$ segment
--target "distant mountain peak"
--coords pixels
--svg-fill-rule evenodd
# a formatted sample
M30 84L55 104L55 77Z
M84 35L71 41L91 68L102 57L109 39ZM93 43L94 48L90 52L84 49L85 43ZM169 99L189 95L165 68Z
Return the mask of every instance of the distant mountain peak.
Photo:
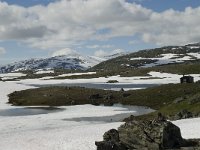
M111 58L114 58L114 56L105 58L101 58L94 56L86 56L82 55L75 51L70 49L64 49L57 51L52 54L52 56L53 57L36 59L32 58L30 59L17 62L2 66L0 66L0 73L5 73L19 71L28 70L32 70L45 69L43 70L50 69L60 69L79 70L85 70L94 66L98 64L103 61L105 61ZM118 56L117 54L116 57Z

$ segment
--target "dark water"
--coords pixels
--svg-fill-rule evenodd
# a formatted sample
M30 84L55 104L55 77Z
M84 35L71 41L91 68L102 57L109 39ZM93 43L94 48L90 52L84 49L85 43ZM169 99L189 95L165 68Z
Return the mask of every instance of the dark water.
M147 88L152 87L159 86L159 84L117 84L109 83L111 84L107 83L96 84L94 83L95 84L91 83L75 83L71 84L58 84L40 85L32 84L30 85L39 87L54 86L76 86L88 88L103 89L108 89L106 90L114 89L129 88Z
M26 116L33 115L46 114L58 112L64 110L64 109L57 108L53 107L34 107L28 108L30 107L27 107L23 108L12 108L4 110L0 110L0 116Z

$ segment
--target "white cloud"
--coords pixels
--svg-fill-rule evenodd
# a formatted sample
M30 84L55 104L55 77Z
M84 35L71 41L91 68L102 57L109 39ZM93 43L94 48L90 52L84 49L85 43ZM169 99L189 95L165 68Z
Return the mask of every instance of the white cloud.
M100 45L89 45L85 47L87 47L87 48L91 49L95 49L100 47Z
M169 10L159 13L145 8L135 3L129 3L124 0L58 0L46 6L42 6L40 5L26 8L21 6L13 5L8 5L7 3L0 1L0 18L4 18L0 22L0 40L13 40L22 41L30 45L30 46L45 49L69 47L83 41L92 40L104 40L115 37L140 35L142 40L145 42L155 43L158 45L179 44L195 42L200 40L200 32L199 28L200 20L200 8L187 8L181 12L179 11ZM101 49L102 47L97 47Z
M69 48L65 48L65 49L58 50L52 53L51 57L52 55L52 57L65 55L69 56L73 56L77 55L75 56L79 55L76 51Z
M105 48L103 49L107 48L106 49L114 47L113 45L87 45L89 46L85 46L90 49Z
M1 47L0 48L0 55L2 55L6 53L6 52L5 48Z
M116 49L112 51L111 54L123 53L126 52L122 49Z
M95 51L94 55L98 57L103 57L109 54L107 53L109 52L107 52L103 50L99 50Z
M114 47L114 45L102 45L102 48L110 48Z
M94 54L95 56L99 57L103 57L110 56L116 54L124 53L125 51L122 49L115 49L111 51L99 50L95 51Z
M130 45L134 45L139 43L139 41L137 40L132 40L127 43Z

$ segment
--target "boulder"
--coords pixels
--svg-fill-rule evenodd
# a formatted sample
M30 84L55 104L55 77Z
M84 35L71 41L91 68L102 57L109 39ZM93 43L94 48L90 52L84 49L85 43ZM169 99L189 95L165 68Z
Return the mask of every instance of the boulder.
M145 123L143 122L134 121L130 123L127 123L119 128L120 138L122 142L127 144L129 149L150 149L154 150L165 149L179 148L184 145L184 139L182 139L179 128L170 122L166 121L161 123L157 123L147 122Z
M97 150L127 150L126 146L125 148L125 145L122 144L119 139L119 133L116 129L112 129L108 131L103 135L103 141L99 142L95 142L96 147L97 145Z
M107 106L113 106L114 105L113 98L114 100L114 96L111 94L106 94L108 95L104 95L103 100L104 98L104 105Z
M157 117L154 120L150 121L138 121L134 120L130 122L128 122L123 125L119 127L118 131L114 129L110 130L104 134L104 140L101 142L96 142L97 150L112 150L114 146L116 150L131 150L135 149L142 150L153 150L174 149L184 149L193 148L197 146L197 142L189 141L183 139L181 135L180 128L165 119L165 118L160 112Z
M130 122L134 120L135 118L135 116L134 115L130 115L129 117L123 119L124 122Z
M120 143L116 142L108 141L104 141L100 142L95 142L96 147L97 145L97 150L128 150L125 146Z

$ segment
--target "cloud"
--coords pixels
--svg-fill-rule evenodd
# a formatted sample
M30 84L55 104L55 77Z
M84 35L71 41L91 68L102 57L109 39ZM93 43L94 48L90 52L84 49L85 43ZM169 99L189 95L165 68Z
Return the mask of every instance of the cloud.
M1 47L0 48L0 56L6 53L6 52L5 48Z
M103 57L109 54L107 53L109 52L107 52L103 50L99 50L95 51L94 55L98 57Z
M130 45L134 45L139 43L139 41L137 40L132 40L127 43Z
M52 57L65 55L70 56L74 56L79 54L76 52L76 51L69 48L65 48L65 49L58 50L52 53L51 57L52 55Z
M116 37L119 37L139 35L140 39L141 40L148 43L154 43L158 45L165 45L189 43L199 41L200 37L200 32L199 28L200 20L199 21L200 13L200 7L196 8L187 8L183 11L168 10L159 13L153 11L133 2L134 3L129 3L124 0L61 0L50 3L46 6L39 5L27 8L15 5L8 5L7 3L0 1L0 18L3 18L0 23L0 41L13 40L24 42L32 47L36 47L42 49L56 49L66 47L72 47L72 45L76 45L85 41L92 40L105 40ZM103 49L101 46L97 48Z
M89 45L87 46L86 47L86 48L93 49L102 48L106 48L106 49L114 47L113 45Z
M115 49L111 51L99 50L95 51L94 54L95 56L100 57L110 56L116 54L124 53L125 51L122 49Z
M105 48L111 48L115 46L113 45L103 45L100 47Z
M89 45L85 47L87 47L87 48L91 49L95 49L100 47L100 45Z
M182 12L176 11L175 11L171 9L161 13L156 13L154 12L151 16L149 23L147 27L144 27L144 31L147 31L143 33L142 32L142 37L143 41L148 42L155 43L158 45L162 45L175 44L173 45L181 44L179 45L194 42L198 42L200 39L200 30L198 30L198 25L200 22L197 18L200 17L200 7L194 9L189 7Z

